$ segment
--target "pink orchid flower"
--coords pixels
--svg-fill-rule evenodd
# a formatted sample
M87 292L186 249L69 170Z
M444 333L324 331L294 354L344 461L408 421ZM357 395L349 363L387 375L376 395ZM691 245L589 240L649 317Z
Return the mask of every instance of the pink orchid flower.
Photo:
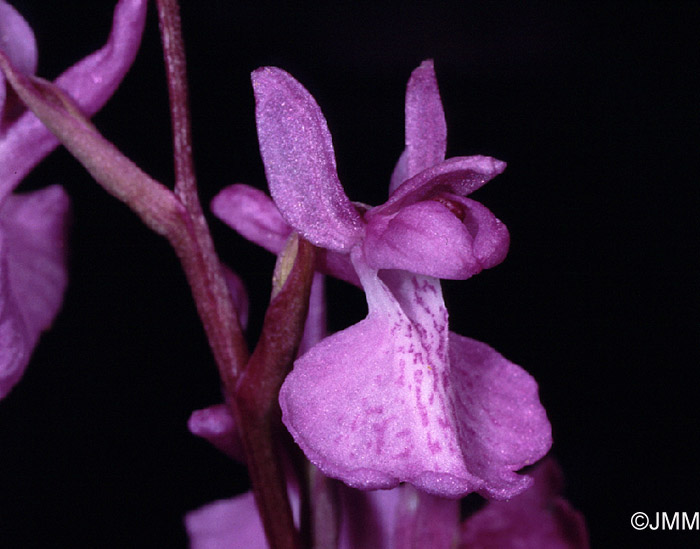
M537 384L526 372L484 344L450 332L438 277L463 279L500 262L506 254L509 240L506 228L482 205L464 197L504 170L505 163L485 156L445 158L446 127L432 62L426 61L410 76L406 97L406 147L392 176L390 197L386 203L373 209L353 204L346 196L337 177L332 144L326 121L312 96L288 74L277 68L261 68L253 73L257 124L261 151L274 204L263 193L239 184L224 190L211 205L215 213L243 235L277 253L292 228L326 252L320 256L318 269L363 286L370 311L365 320L323 340L296 361L279 394L284 423L312 463L327 475L360 489L392 488L405 481L429 493L456 498L475 491L492 498L510 498L526 489L532 480L515 472L543 457L551 445L551 428L538 398Z
M41 332L48 329L59 310L67 282L65 239L65 230L69 201L65 192L59 185L26 194L13 194L13 190L32 169L58 145L58 141L31 112L24 110L12 93L7 89L4 77L0 72L0 398L4 397L21 378ZM120 0L115 9L112 31L105 46L71 67L56 79L55 83L70 95L87 115L92 115L103 106L119 85L135 58L144 26L147 0ZM0 0L0 49L19 70L33 76L37 65L37 48L33 32L21 15L4 0Z

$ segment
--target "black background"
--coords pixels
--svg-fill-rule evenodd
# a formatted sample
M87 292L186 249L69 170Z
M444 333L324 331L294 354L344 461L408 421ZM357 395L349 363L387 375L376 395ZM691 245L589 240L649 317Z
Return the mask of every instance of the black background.
M390 172L403 146L403 99L408 75L424 58L434 57L448 124L448 155L488 154L509 162L505 173L473 195L508 225L513 243L505 263L468 281L444 283L453 330L488 343L535 376L555 433L553 450L567 477L566 497L586 515L594 546L685 547L700 543L700 532L637 532L629 525L632 512L700 512L698 339L698 274L691 262L698 256L698 40L700 5L696 2L472 4L356 3L283 6L212 1L184 1L183 21L189 64L196 163L204 205L224 186L239 181L266 188L256 140L249 73L260 65L276 65L290 72L312 92L326 115L334 141L341 179L350 198L374 205L384 202ZM0 546L185 546L182 517L187 510L247 489L246 471L186 432L190 411L218 402L220 385L182 273L165 241L147 232L134 215L100 189L63 149L50 156L19 188L27 190L59 181L73 198L70 286L52 331L44 335L22 382L0 404ZM169 185L172 176L168 114L155 11L151 5L142 51L119 91L94 120L103 133L153 176ZM74 1L64 2L14 1L38 34L41 76L50 78L103 43L110 25L112 2ZM211 218L212 231L222 258L240 272L252 295L251 342L259 330L274 259ZM331 327L336 331L362 318L366 309L361 291L330 283Z

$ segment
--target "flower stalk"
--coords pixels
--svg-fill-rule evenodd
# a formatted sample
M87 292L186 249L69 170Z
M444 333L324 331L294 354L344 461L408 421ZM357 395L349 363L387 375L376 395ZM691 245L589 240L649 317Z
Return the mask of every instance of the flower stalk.
M192 144L186 71L186 61L177 0L156 0L168 87L172 127L175 173L175 194L187 210L189 229L198 249L196 256L202 263L194 268L204 276L190 280L201 315L211 317L212 344L219 348L222 360L216 359L227 393L232 394L238 372L247 359L247 350L239 323L231 301L198 196L192 151Z

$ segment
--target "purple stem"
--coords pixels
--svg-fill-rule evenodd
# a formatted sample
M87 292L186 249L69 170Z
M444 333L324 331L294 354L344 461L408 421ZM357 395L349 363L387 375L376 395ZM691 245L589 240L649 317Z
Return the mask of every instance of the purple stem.
M232 372L225 369L222 373L228 403L241 428L249 471L257 503L269 542L272 547L300 547L300 541L294 525L286 491L286 483L280 459L280 449L275 443L283 429L277 399L280 387L291 365L302 334L313 270L313 246L298 240L287 272L283 274L285 280L278 289L267 312L261 338L247 366L234 388ZM209 274L207 287L216 293L217 284L221 286L219 297L227 297L223 301L230 303L210 236L199 202L193 164L186 70L186 62L177 0L156 0L165 61L171 112L176 176L175 193L185 206L193 225L192 229L203 252L202 259L213 259L204 269Z
M221 268L199 200L192 156L192 146L186 73L186 62L180 22L179 7L176 0L156 0L163 46L171 112L176 182L175 193L185 207L187 214L188 230L194 237L198 251L195 258L188 258L197 262L192 266L195 277L188 277L202 318L210 338L210 342L217 356L217 363L228 394L232 394L239 371L246 362L248 353L223 275Z

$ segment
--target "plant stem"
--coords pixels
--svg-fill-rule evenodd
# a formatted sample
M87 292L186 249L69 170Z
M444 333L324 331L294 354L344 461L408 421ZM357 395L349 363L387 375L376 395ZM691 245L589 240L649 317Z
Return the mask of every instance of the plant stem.
M221 268L199 200L192 156L192 145L186 72L186 61L177 0L156 0L168 85L172 126L176 182L175 193L187 210L187 229L194 239L194 247L189 242L179 249L186 253L178 253L192 289L199 312L208 335L227 394L233 394L237 378L247 359L248 352L236 314L222 273Z

